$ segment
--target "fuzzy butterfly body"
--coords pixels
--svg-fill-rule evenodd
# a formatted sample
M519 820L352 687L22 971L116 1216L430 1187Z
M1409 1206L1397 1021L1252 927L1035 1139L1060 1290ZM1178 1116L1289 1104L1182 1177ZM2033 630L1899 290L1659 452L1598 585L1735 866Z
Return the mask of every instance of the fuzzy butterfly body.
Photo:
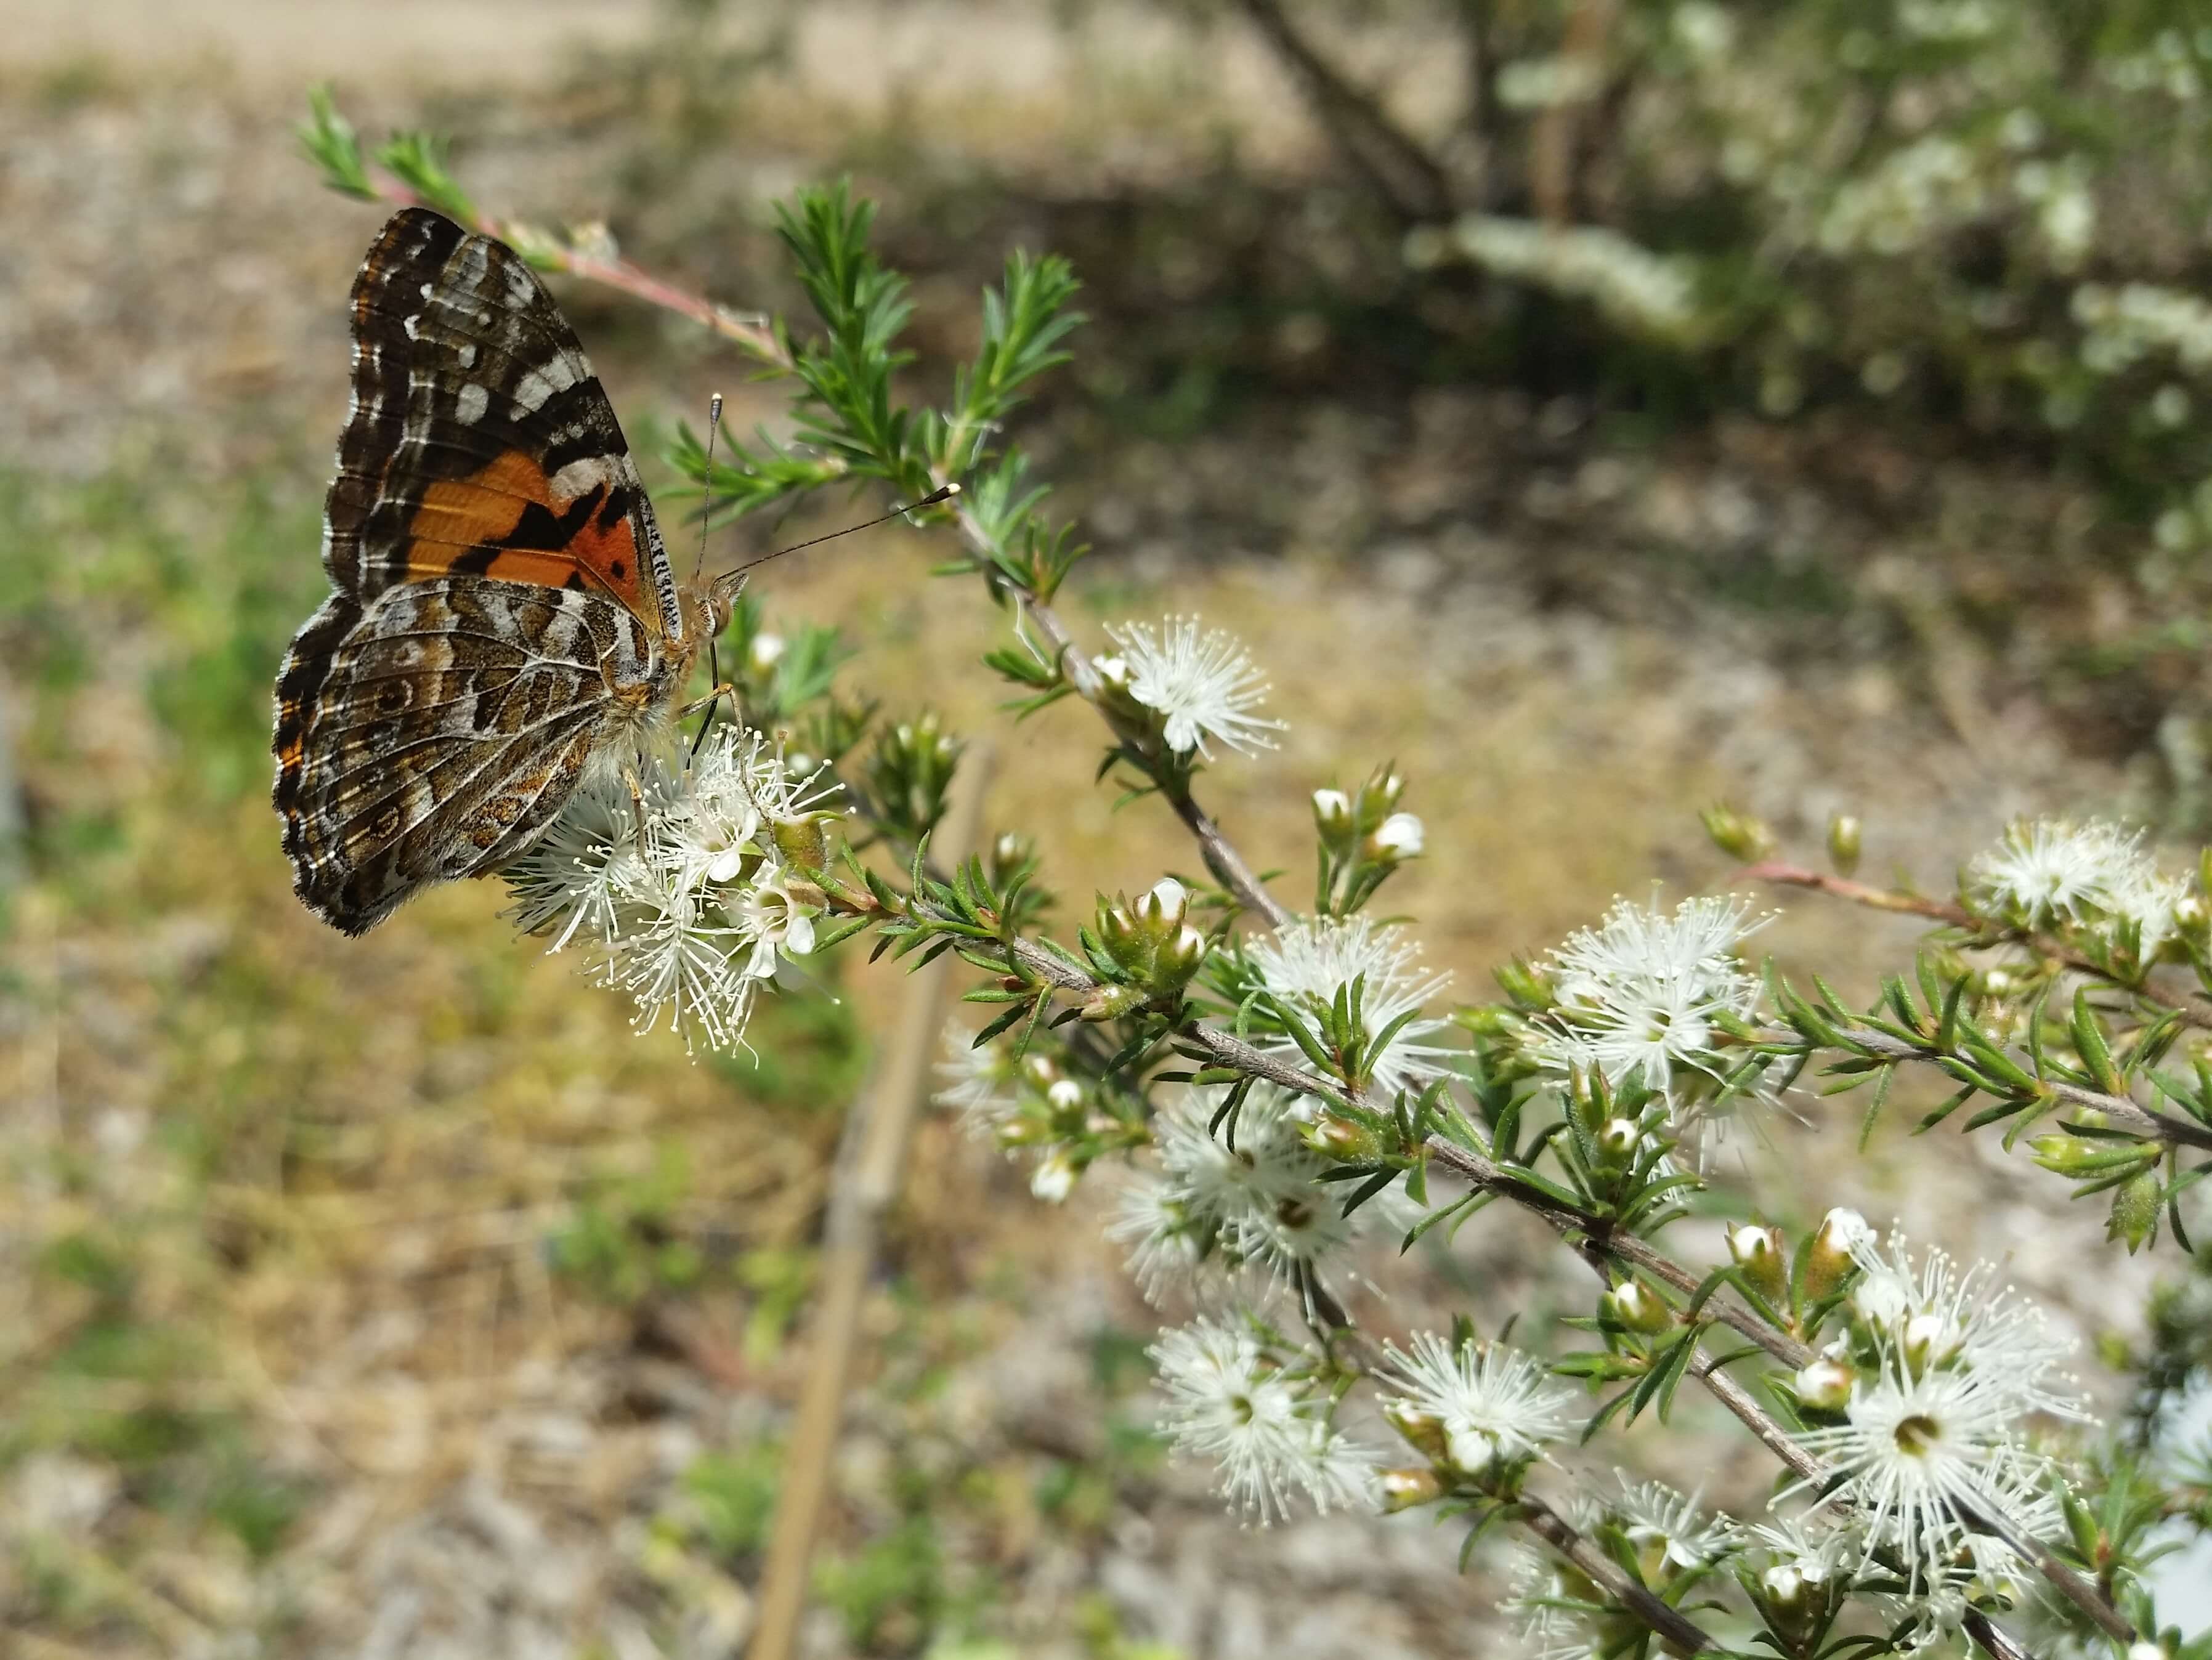
M421 208L395 214L370 248L352 289L353 396L326 503L322 559L335 591L295 635L276 682L275 801L301 900L346 933L363 933L426 885L500 869L544 831L588 772L627 767L668 718L701 642L720 623L721 597L679 589L620 426L572 331L534 272L514 250Z

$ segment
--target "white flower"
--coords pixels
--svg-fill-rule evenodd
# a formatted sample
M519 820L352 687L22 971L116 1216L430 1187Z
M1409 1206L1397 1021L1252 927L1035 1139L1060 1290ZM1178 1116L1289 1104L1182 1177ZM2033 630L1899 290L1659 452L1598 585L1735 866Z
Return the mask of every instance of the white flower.
M1161 1113L1154 1128L1172 1201L1191 1225L1215 1242L1230 1267L1258 1267L1285 1285L1296 1285L1324 1257L1343 1248L1352 1237L1352 1226L1339 1212L1328 1187L1318 1179L1331 1165L1302 1141L1292 1097L1263 1085L1249 1091L1237 1112L1231 1148L1229 1125L1217 1137L1210 1123L1226 1091L1194 1091Z
M1073 1190L1078 1173L1072 1159L1065 1152L1055 1152L1041 1161L1031 1174L1030 1189L1033 1196L1045 1202L1057 1204L1064 1201Z
M1523 1352L1495 1342L1455 1346L1432 1332L1415 1333L1410 1355L1386 1344L1389 1368L1378 1381L1401 1392L1390 1399L1399 1410L1435 1421L1442 1428L1447 1456L1455 1467L1472 1475L1530 1457L1568 1432L1575 1399L1572 1391L1550 1380L1540 1364Z
M1513 1618L1530 1660L1593 1660L1613 1652L1618 1641L1608 1609L1571 1594L1556 1563L1547 1554L1524 1544L1515 1550L1509 1595L1500 1602L1500 1609Z
M1231 635L1217 629L1201 632L1197 618L1171 616L1162 621L1157 635L1151 625L1132 622L1108 626L1106 631L1121 648L1125 662L1113 665L1122 671L1130 696L1165 716L1164 741L1176 753L1196 752L1210 759L1208 737L1244 754L1275 745L1270 733L1283 730L1283 723L1249 713L1261 702L1268 686L1248 654ZM1100 660L1102 674L1111 659Z
M1376 926L1369 917L1298 919L1247 946L1247 955L1273 995L1310 1014L1329 1007L1339 988L1364 976L1361 1025L1370 1039L1407 1012L1417 1011L1449 985L1450 975L1421 970L1419 946L1395 926ZM1394 1036L1382 1055L1370 1058L1372 1085L1378 1097L1388 1101L1401 1090L1418 1091L1441 1070L1438 1061L1454 1051L1425 1040L1448 1029L1445 1019L1417 1014ZM1264 1048L1294 1061L1303 1061L1303 1052L1288 1036L1261 1041Z
M1965 885L1967 896L1982 911L2020 916L2029 927L2042 927L2080 921L2090 911L2115 912L2117 897L2128 894L2137 907L2145 903L2144 884L2156 879L2156 871L2142 846L2142 836L2098 820L2079 826L2062 820L2019 821L2008 827L1997 845L1978 855L1968 866ZM2169 903L2164 926L2172 925Z
M818 907L794 893L794 879L778 864L768 865L734 905L738 937L752 941L751 955L743 972L753 978L768 979L775 976L778 953L795 957L811 953L815 938L813 917Z
M1127 1268L1147 1301L1158 1304L1172 1286L1193 1287L1200 1270L1208 1230L1194 1220L1177 1184L1151 1171L1135 1171L1124 1182L1117 1196L1116 1215L1106 1230L1108 1237L1127 1250Z
M1233 1508L1266 1524L1287 1514L1291 1495L1301 1492L1324 1514L1329 1508L1373 1509L1375 1503L1372 1456L1334 1431L1329 1425L1328 1393L1286 1374L1247 1329L1203 1319L1168 1332L1150 1349L1167 1400L1161 1423L1179 1454L1202 1456L1218 1465L1220 1489Z
M1917 1592L1940 1584L1952 1560L1972 1536L1961 1509L2005 1513L2018 1526L2024 1518L2005 1511L2008 1498L2015 1498L2023 1471L2037 1460L2018 1438L2019 1407L2014 1394L1988 1371L1928 1370L1915 1376L1899 1353L1885 1351L1878 1375L1853 1389L1846 1424L1806 1432L1801 1443L1846 1478L1835 1494L1857 1509L1866 1527L1866 1554L1887 1543L1904 1558L1908 1581ZM1802 1481L1787 1491L1794 1494L1808 1489Z
M581 939L592 949L599 979L632 995L639 1031L667 1025L720 1050L739 1046L758 982L774 974L776 954L803 955L813 944L812 908L800 902L765 830L809 812L827 794L816 770L794 778L765 735L727 723L717 727L697 756L641 756L637 786L645 818L621 777L596 777L577 788L548 830L504 872L514 903L508 914L526 933L551 932L554 952Z
M1856 1546L1856 1529L1850 1520L1828 1509L1803 1514L1778 1517L1771 1523L1753 1525L1746 1531L1742 1540L1766 1562L1760 1581L1770 1596L1786 1601L1801 1587L1824 1585L1841 1572L1844 1560Z
M1722 1514L1706 1519L1699 1511L1698 1494L1686 1495L1656 1480L1632 1483L1625 1472L1616 1472L1621 1496L1609 1504L1628 1540L1638 1548L1646 1582L1656 1580L1662 1569L1693 1570L1716 1562L1741 1542L1742 1532L1732 1518Z
M1852 1256L1864 1275L1851 1292L1851 1304L1886 1350L1896 1353L1913 1372L1938 1368L1975 1372L2018 1414L2040 1412L2078 1420L2085 1412L2075 1380L2058 1368L2074 1346L2050 1330L2043 1311L2008 1286L1993 1286L1996 1269L1982 1262L1960 1274L1945 1252L1931 1249L1915 1274L1902 1232L1892 1233L1886 1253L1870 1231L1853 1246Z
M958 1110L970 1134L990 1134L1013 1113L1018 1104L1007 1088L1012 1079L1006 1058L995 1043L975 1047L972 1031L956 1019L948 1022L943 1035L944 1058L934 1067L941 1082L933 1098L938 1104Z
M1747 901L1732 897L1686 899L1668 915L1655 901L1648 907L1619 900L1597 928L1577 930L1549 956L1548 966L1558 1007L1540 1022L1533 1049L1540 1061L1558 1070L1595 1068L1616 1086L1635 1078L1652 1091L1668 1091L1680 1067L1722 1076L1729 1064L1713 1051L1722 1018L1747 1018L1756 1006L1761 982L1743 966L1736 953L1740 941L1765 921L1750 921Z

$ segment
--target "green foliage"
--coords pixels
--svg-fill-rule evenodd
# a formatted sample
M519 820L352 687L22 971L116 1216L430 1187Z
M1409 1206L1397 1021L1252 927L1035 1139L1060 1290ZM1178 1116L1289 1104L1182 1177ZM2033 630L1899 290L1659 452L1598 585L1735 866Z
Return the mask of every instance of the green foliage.
M781 1443L759 1440L730 1453L711 1452L702 1456L684 1473L681 1484L696 1512L707 1543L720 1556L731 1561L755 1556L765 1548L773 1520L783 1454Z

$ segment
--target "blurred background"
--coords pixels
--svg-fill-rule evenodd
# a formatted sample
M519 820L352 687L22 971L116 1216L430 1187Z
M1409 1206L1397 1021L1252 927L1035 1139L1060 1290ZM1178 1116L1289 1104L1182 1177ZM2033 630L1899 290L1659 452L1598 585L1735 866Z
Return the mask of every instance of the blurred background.
M555 225L604 222L639 263L740 308L791 306L768 206L796 183L848 174L880 203L879 245L915 282L915 384L933 387L976 337L976 293L1015 246L1071 256L1091 320L1019 431L1095 546L1067 605L1080 623L1188 609L1233 628L1276 676L1282 752L1209 773L1204 794L1255 864L1307 869L1308 792L1396 758L1431 849L1393 892L1464 996L1626 894L1726 887L1695 809L1725 797L1812 862L1832 811L1863 816L1869 872L1939 887L2014 812L2090 810L2199 837L2211 812L2204 618L2212 516L2206 100L2212 38L2183 0L1443 0L770 4L728 0L0 0L0 1650L27 1656L722 1656L750 1633L840 1127L900 1002L896 970L845 964L838 1000L781 999L756 1018L757 1065L632 1037L617 1000L510 936L485 884L434 892L362 941L341 940L295 904L266 798L270 678L286 639L323 593L316 522L346 391L345 293L379 214L320 190L294 137L310 86L327 82L364 134L431 128L488 209ZM921 1127L871 1291L804 1652L1117 1660L1498 1653L1498 1565L1417 1517L1241 1529L1152 1437L1145 1309L1101 1236L1103 1183L1057 1210L944 1116ZM978 659L1001 623L910 533L876 532L775 566L758 582L772 620L836 622L861 650L843 683L997 744L989 823L1036 831L1071 903L1196 863L1166 817L1092 791L1082 709L1012 727ZM1841 1202L2007 1262L2087 1344L2081 1369L2116 1418L2181 1339L2143 1309L2184 1259L2117 1258L2061 1185L1986 1140L1885 1132L1856 1159L1856 1106L1811 1098L1723 1171L1723 1189L1794 1226ZM780 399L691 325L573 283L556 286L641 453L721 388L738 428L780 419ZM1493 1213L1411 1262L1377 1262L1370 1323L1586 1312L1584 1283L1534 1225ZM1860 995L1910 955L1911 927L1796 897L1761 940ZM1631 1438L1649 1468L1755 1507L1768 1471L1690 1402L1676 1432ZM733 533L739 553L843 523L834 502L812 519Z

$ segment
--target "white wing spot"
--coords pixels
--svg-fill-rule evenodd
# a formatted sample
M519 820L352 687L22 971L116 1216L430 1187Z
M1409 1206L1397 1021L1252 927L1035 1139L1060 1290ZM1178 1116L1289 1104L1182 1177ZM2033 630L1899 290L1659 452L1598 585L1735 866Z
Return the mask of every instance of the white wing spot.
M421 337L418 326L421 321L421 317L418 313L410 315L403 319L403 328L409 340L417 340Z
M477 356L477 348L473 343L467 343L460 345L456 350L459 365L464 368L473 368Z
M458 419L464 424L474 424L480 420L488 410L489 397L488 390L481 384L471 382L462 386L456 394L456 412Z
M553 475L550 483L555 496L565 501L573 500L587 493L595 486L611 484L606 459L602 457L586 457L566 464Z
M583 376L583 366L573 352L562 351L547 362L543 367L526 373L517 381L513 396L520 410L535 414L555 394L577 383Z

